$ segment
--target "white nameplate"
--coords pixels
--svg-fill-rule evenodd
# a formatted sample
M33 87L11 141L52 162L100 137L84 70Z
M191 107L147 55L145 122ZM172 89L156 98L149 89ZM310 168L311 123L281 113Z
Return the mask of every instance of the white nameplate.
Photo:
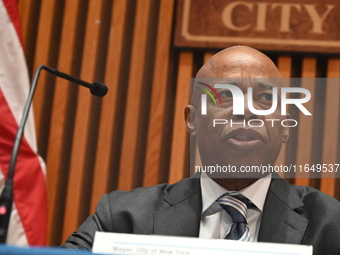
M114 233L96 232L92 251L95 253L120 254L145 255L221 255L225 255L228 251L228 255L247 255L251 254L262 255L312 255L312 246L283 244L245 242L217 239L203 239L187 237L175 237L169 236L147 235L123 234Z

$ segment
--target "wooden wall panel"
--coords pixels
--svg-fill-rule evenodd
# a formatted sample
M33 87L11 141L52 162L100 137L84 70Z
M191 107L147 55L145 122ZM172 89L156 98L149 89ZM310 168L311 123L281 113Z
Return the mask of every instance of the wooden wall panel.
M134 183L135 169L142 170L136 163L138 157L140 152L138 149L140 123L142 121L141 116L141 112L143 111L142 98L143 90L146 89L143 81L147 55L146 54L148 39L148 27L150 22L149 18L151 5L151 0L137 1L136 14L133 35L132 55L131 58L128 82L125 117L124 124L124 131L123 135L121 156L118 181L118 189L129 190L134 187Z
M296 165L307 164L305 163L311 164L312 160L312 151L313 121L314 116L307 116L300 112L299 115L298 136L297 147L297 154ZM312 96L309 102L304 105L308 109L313 109L315 101L315 82L308 78L316 78L316 58L304 58L302 64L302 78L306 78L306 79L302 81L301 87L309 90ZM308 173L297 173L295 183L297 185L309 185Z
M50 233L49 242L54 243L60 242L60 237L64 220L65 210L65 201L68 196L66 192L67 188L67 181L69 178L69 165L72 146L72 140L74 125L75 101L78 89L77 86L61 79L56 79L55 89L53 98L50 134L49 134L46 160L47 170L48 199L49 227L48 233ZM86 6L83 1L66 0L65 3L65 10L62 22L62 31L60 43L60 50L58 58L57 69L75 76L79 76L79 69L81 61L80 57L82 46L78 46L78 40L83 40L83 10L80 5ZM55 188L48 188L51 186Z
M96 98L92 97L87 89L83 88L79 88L76 101L77 103L76 107L74 131L70 161L69 179L67 189L66 205L62 239L66 239L88 216L88 204L91 200L87 199L91 196L92 177L92 170L94 166L93 161L94 157L97 132L95 118L92 113L92 109L95 108ZM90 1L88 9L86 24L84 46L82 56L82 61L80 75L81 79L90 81L94 81L98 78L102 79L104 77L97 77L96 71L100 62L99 47L103 45L100 44L101 29L104 22L102 15L103 9L107 7L104 0Z
M174 0L166 0L161 2L159 16L162 17L159 21L157 33L157 37L155 59L155 66L153 74L151 100L150 114L148 126L145 162L144 169L143 186L149 186L159 184L162 168L161 159L162 161L162 144L165 133L164 125L165 123L165 111L167 95L167 86L171 86L168 81L169 73L169 65L171 45L171 35L173 28L173 18Z
M323 155L323 163L332 164L339 163L339 156L340 152L338 147L339 143L340 133L340 88L339 84L335 83L333 79L330 79L326 85L326 93L324 126ZM339 199L340 198L339 194L336 194L336 179L332 178L331 179L328 173L328 178L321 178L321 185L320 189L324 192ZM340 59L332 58L328 60L328 67L327 78L340 78ZM339 175L334 172L334 177Z
M30 16L39 17L40 22L37 23L36 33L37 35L36 41L33 40L35 33L32 33L31 42L26 38L27 45L32 47L27 48L30 54L34 54L31 67L29 65L29 70L33 71L40 65L44 64L52 67L56 67L58 58L60 37L60 32L61 28L58 29L59 24L62 20L61 12L62 14L63 4L59 1L52 0L50 1L43 1L39 9L41 12ZM55 81L55 77L43 71L40 76L39 85L36 89L36 95L35 97L40 99L34 101L35 108L34 109L38 139L38 146L41 153L42 157L46 158L47 152L49 129L52 107L54 89L53 85ZM33 26L30 21L31 26L27 29L31 32ZM32 1L31 5L38 2ZM31 45L35 45L34 49ZM28 9L34 11L34 9Z
M18 0L28 66L31 74L38 65L44 64L91 82L97 80L104 81L110 89L108 95L101 99L92 97L87 90L48 74L42 73L34 101L39 151L47 163L48 211L48 245L59 245L89 214L94 212L96 203L104 193L117 189L129 190L139 186L148 186L164 182L172 183L189 175L189 137L185 126L183 108L189 103L190 91L190 80L198 69L217 49L182 49L173 47L173 32L176 0L155 1L151 0L52 0L46 1ZM318 113L292 132L291 141L283 146L277 164L296 163L321 159L328 162L339 162L340 137L339 132L339 86L318 87L313 84L300 84L314 91L318 97L310 102ZM299 54L283 54L271 52L283 77L340 77L339 60L320 53L306 57ZM297 184L309 184L340 199L339 182L334 179L303 179L297 178L288 180ZM309 124L323 118L329 125L318 124L315 129L308 129ZM318 132L329 135L324 141Z
M277 65L277 66L283 78L286 79L291 77L292 62L292 58L289 56L281 56L278 58ZM276 162L276 165L280 166L281 165L285 165L286 153L287 147L285 142L282 146L280 153ZM285 177L282 175L281 173L282 177Z
M23 44L25 50L26 60L29 68L33 67L35 56L35 48L36 42L42 40L37 40L38 27L46 25L49 26L50 22L46 20L47 22L43 24L38 24L44 19L43 15L48 13L40 12L41 6L42 5L41 0L26 0L24 1L18 1L18 5L19 13L21 21L21 32ZM56 16L54 15L57 12L55 11L52 14L51 10L56 10L57 8L53 9L49 8L49 14L51 19ZM54 29L49 29L49 31L46 30L46 35L51 34ZM56 1L51 0L49 4L54 4ZM47 36L47 40L50 38Z
M193 63L193 52L182 52L180 53L178 69L179 68L178 74L176 94L176 100L174 114L173 134L171 152L171 156L169 172L169 183L173 183L181 179L185 176L185 171L189 170L184 168L189 166L185 164L187 159L188 151L188 133L185 125L184 116L184 110L185 106L189 104L190 100L190 86L188 86L189 82L192 77Z
M119 82L124 76L124 64L123 60L128 57L124 48L124 40L125 30L128 18L128 0L121 1L114 1L111 11L112 12L107 57L105 69L105 75L104 82L108 85L109 93L102 99L102 106L100 114L100 119L106 121L100 121L98 131L98 142L96 147L94 172L93 177L92 191L90 211L93 213L96 205L103 194L109 191L116 188L116 183L111 176L116 176L118 164L120 146L119 131L119 120L117 111L120 109L117 103L122 96L122 83Z

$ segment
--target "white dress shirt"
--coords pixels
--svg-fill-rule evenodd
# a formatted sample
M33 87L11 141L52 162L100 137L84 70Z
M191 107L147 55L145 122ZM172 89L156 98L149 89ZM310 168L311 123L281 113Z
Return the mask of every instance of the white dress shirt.
M199 237L201 238L214 239L223 239L228 232L233 222L229 215L215 200L228 191L228 190L218 184L210 178L204 173L202 172L200 182L201 182L202 200L202 208ZM247 222L254 241L257 241L265 199L267 194L271 179L271 174L270 174L238 192L243 195L251 201L253 205L247 209Z

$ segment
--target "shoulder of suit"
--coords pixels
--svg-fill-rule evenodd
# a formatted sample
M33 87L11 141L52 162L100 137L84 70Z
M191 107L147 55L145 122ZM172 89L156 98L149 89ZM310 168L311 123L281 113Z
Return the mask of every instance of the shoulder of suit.
M336 199L333 197L322 192L321 191L309 186L294 186L297 191L299 195L305 206L313 207L315 211L320 210L325 211L325 213L330 213L334 212L340 215L340 202Z
M142 187L134 189L130 191L125 191L119 190L113 191L107 194L109 200L122 201L125 203L136 202L137 200L141 203L154 203L158 200L163 200L165 196L172 192L173 193L177 192L177 190L182 190L186 188L190 189L190 187L195 185L199 180L199 178L185 178L173 184L164 183L153 186L147 187Z

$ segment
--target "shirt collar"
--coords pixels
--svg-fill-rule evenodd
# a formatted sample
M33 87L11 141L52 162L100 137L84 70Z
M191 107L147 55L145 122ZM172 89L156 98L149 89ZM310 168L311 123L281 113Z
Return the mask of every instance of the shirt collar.
M271 179L272 174L270 174L258 180L254 183L247 187L246 187L238 192L246 197L262 212L266 196L270 185ZM204 173L202 173L200 179L201 184L202 200L202 213L206 211L213 205L217 198L229 191L229 190L221 186L214 181ZM220 208L222 207L217 207Z

